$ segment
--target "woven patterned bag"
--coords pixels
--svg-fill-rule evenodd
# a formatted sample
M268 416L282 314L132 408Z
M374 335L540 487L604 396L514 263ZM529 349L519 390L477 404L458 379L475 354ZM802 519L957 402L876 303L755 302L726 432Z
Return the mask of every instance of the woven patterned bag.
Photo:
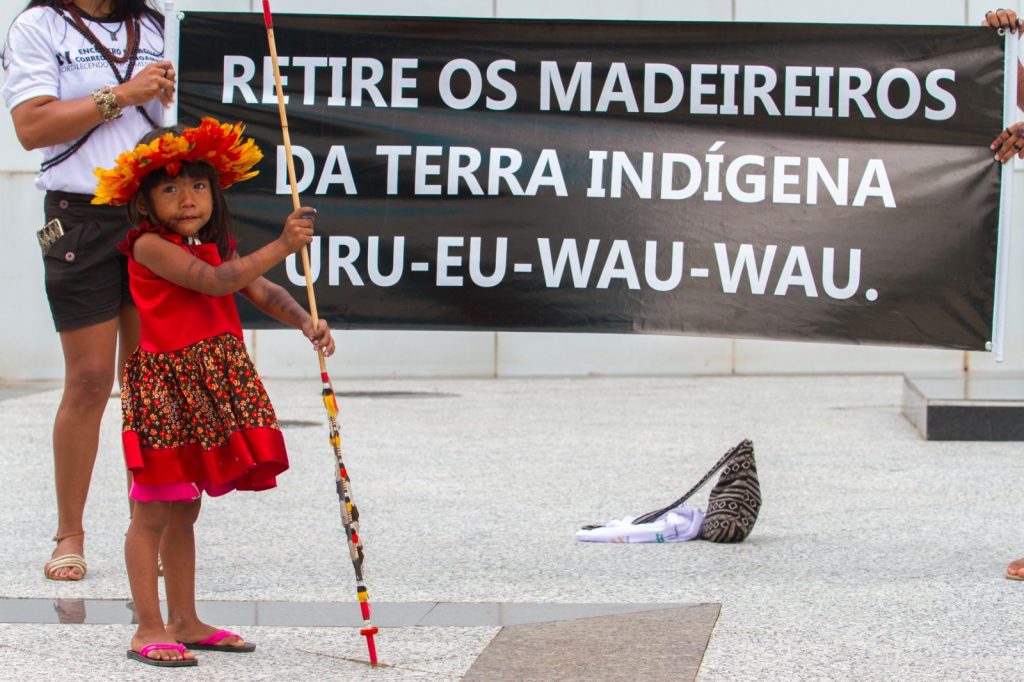
M752 443L747 439L727 453L728 463L710 494L707 511L701 531L701 538L713 542L728 543L741 542L751 533L757 518L761 504L760 489Z
M633 524L648 523L684 502L708 482L720 469L725 468L709 496L708 509L703 524L700 537L711 542L732 543L743 541L752 531L761 506L761 496L752 442L746 439L725 454L694 487L681 498L667 506L635 518Z

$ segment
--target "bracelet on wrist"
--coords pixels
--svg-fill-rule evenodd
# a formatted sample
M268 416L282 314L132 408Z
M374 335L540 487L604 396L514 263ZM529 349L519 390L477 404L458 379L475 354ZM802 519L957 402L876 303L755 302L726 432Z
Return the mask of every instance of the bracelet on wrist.
M110 85L105 85L92 93L93 99L102 116L104 122L109 122L122 116L123 112Z

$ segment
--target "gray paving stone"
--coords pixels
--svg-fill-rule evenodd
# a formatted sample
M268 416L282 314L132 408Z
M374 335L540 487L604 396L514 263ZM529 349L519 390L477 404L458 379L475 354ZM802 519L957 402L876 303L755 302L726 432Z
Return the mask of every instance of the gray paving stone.
M587 618L541 624L505 626L477 659L464 677L465 682L532 681L556 680L598 682L623 682L642 679L646 682L680 682L695 679L705 648L719 614L719 605L707 604L637 613Z

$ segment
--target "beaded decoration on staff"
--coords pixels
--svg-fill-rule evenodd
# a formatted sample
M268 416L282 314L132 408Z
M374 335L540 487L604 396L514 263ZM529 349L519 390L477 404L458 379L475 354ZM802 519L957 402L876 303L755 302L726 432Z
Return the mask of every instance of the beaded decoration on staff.
M329 439L334 451L336 462L336 484L341 510L341 520L347 536L348 547L355 572L358 599L364 624L360 632L367 640L370 664L376 666L378 662L374 639L379 629L372 625L367 591L363 578L363 548L359 532L359 511L352 501L350 480L342 458L339 426L337 422L338 408L335 394L326 367L324 356L318 351L322 383L322 397L328 416L330 432ZM275 81L287 167L294 207L298 209L300 205L283 92L269 0L263 0L264 16ZM304 272L311 317L316 325L318 317L311 275L308 251L304 246L300 252Z

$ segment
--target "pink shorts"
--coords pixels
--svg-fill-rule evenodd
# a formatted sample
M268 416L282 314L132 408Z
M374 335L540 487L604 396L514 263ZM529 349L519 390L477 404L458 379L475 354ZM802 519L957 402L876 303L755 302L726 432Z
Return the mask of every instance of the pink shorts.
M213 497L222 495L233 490L235 486L230 483L217 486L207 481L194 483L152 484L140 484L133 481L129 494L130 499L140 502L151 502L155 501L168 502L191 502L201 497L204 492Z

